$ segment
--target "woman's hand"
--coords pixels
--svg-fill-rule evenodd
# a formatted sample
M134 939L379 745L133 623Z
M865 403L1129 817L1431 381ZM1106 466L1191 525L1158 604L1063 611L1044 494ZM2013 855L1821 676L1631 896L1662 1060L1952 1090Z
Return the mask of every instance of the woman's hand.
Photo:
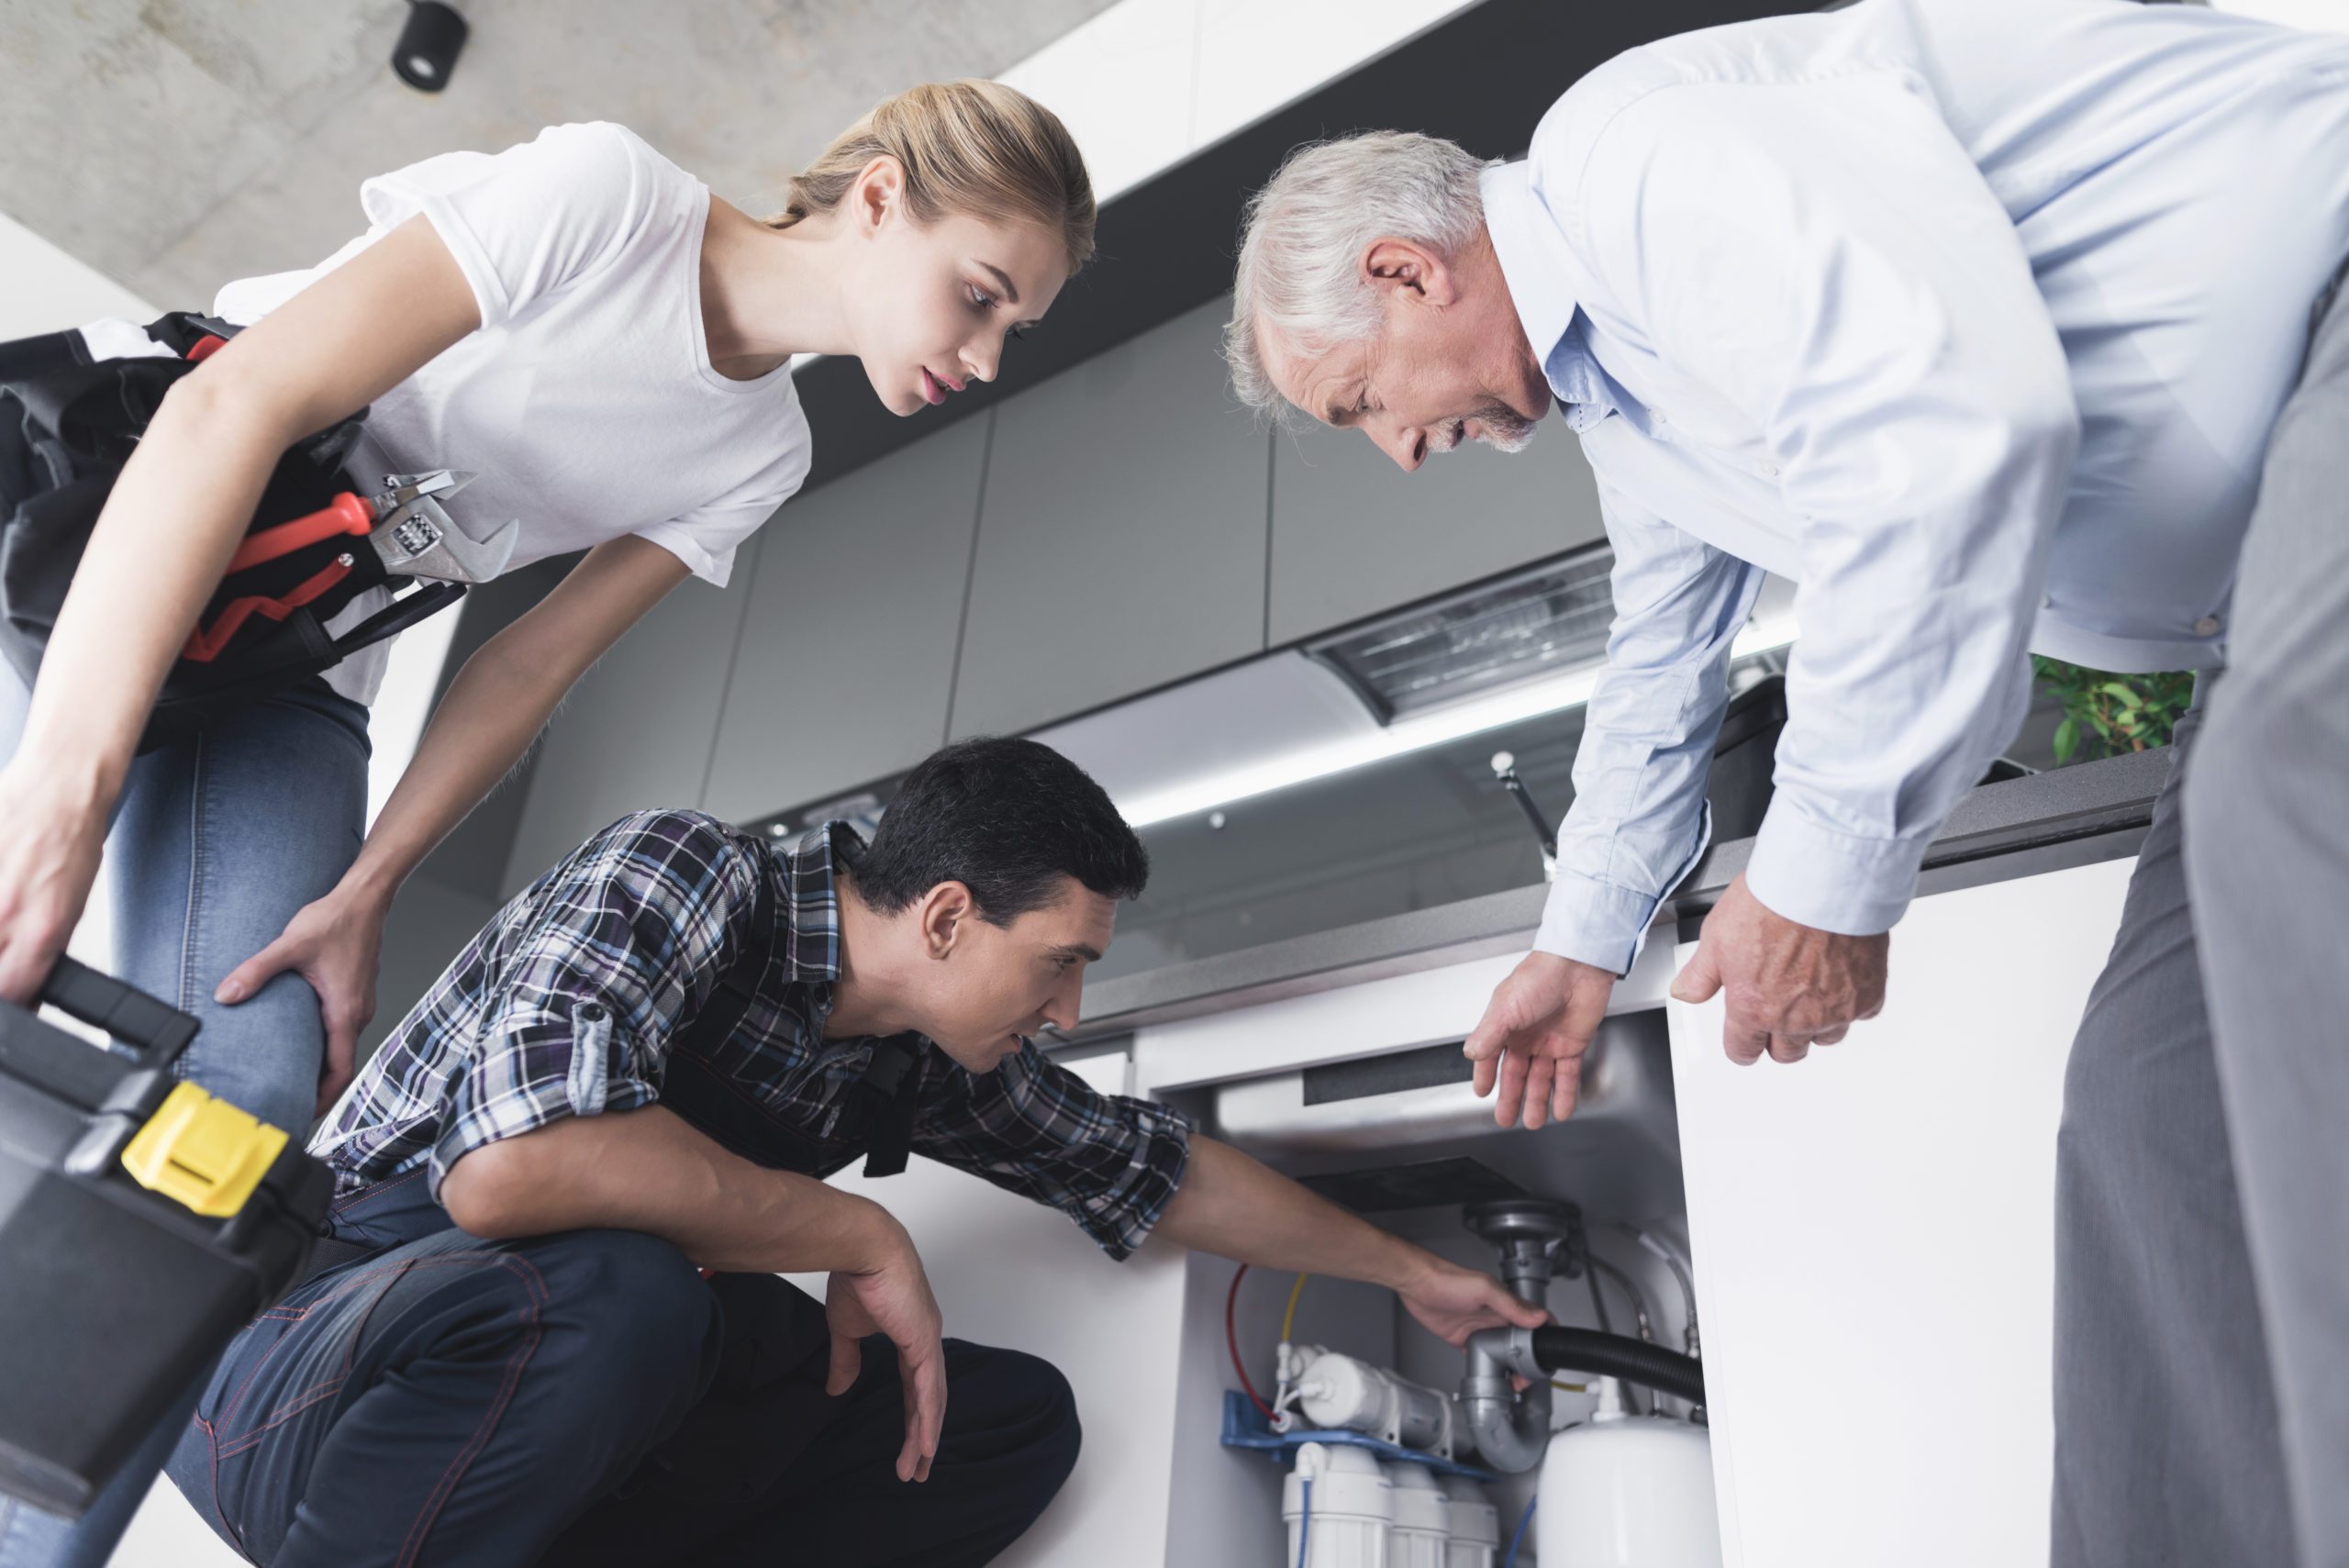
M227 976L215 992L215 1001L234 1005L254 995L272 978L287 971L300 974L318 995L327 1036L315 1114L323 1115L354 1077L357 1038L374 1014L376 981L386 907L379 896L341 887L297 911L281 936Z
M99 867L108 813L93 791L68 788L60 777L37 778L28 767L20 764L0 771L0 998L28 1007L47 979L83 914Z

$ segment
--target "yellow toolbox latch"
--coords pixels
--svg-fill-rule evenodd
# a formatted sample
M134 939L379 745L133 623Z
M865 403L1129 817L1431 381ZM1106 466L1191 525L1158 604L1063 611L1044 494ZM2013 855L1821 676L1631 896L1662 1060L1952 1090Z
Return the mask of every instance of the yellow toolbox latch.
M122 1163L136 1181L203 1216L222 1218L238 1214L287 1142L287 1133L183 1081L123 1150Z

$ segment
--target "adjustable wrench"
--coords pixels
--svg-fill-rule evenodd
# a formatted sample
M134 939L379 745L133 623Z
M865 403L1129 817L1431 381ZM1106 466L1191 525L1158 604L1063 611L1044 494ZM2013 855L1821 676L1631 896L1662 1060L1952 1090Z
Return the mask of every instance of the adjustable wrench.
M451 519L441 503L462 489L477 476L472 473L440 470L420 474L384 476L385 492L368 502L377 521L367 538L387 573L464 584L486 583L503 572L515 548L519 519L509 519L484 539L474 539Z

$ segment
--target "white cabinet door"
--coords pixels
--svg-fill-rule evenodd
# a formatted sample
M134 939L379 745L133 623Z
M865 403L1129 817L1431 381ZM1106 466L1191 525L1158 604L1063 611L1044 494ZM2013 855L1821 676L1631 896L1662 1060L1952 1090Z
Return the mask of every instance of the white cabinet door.
M2070 1040L2118 924L2132 858L1920 898L1893 935L1889 999L1882 1016L1795 1066L1733 1067L1720 1053L1721 1004L1668 1006L1727 1568L2032 1568L2047 1561L2053 1429L2050 1385L2055 1140Z

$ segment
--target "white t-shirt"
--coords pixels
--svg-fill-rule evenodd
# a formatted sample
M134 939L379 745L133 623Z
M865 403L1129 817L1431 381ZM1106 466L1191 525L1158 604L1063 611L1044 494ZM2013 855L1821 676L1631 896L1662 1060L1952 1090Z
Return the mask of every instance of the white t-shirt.
M249 325L418 212L430 222L473 288L483 325L374 402L351 472L371 490L383 474L443 468L475 471L481 476L448 507L454 520L479 538L513 517L520 525L511 567L633 534L662 546L705 581L724 585L737 545L800 487L808 469L811 438L787 367L746 383L723 377L711 365L699 306L700 256L710 195L707 187L617 124L558 126L502 154L447 153L365 182L360 195L371 228L314 270L240 280L221 290L213 311L227 321ZM330 685L364 705L382 681L389 644L376 644L328 673ZM388 601L381 591L362 596L332 623L339 632Z

